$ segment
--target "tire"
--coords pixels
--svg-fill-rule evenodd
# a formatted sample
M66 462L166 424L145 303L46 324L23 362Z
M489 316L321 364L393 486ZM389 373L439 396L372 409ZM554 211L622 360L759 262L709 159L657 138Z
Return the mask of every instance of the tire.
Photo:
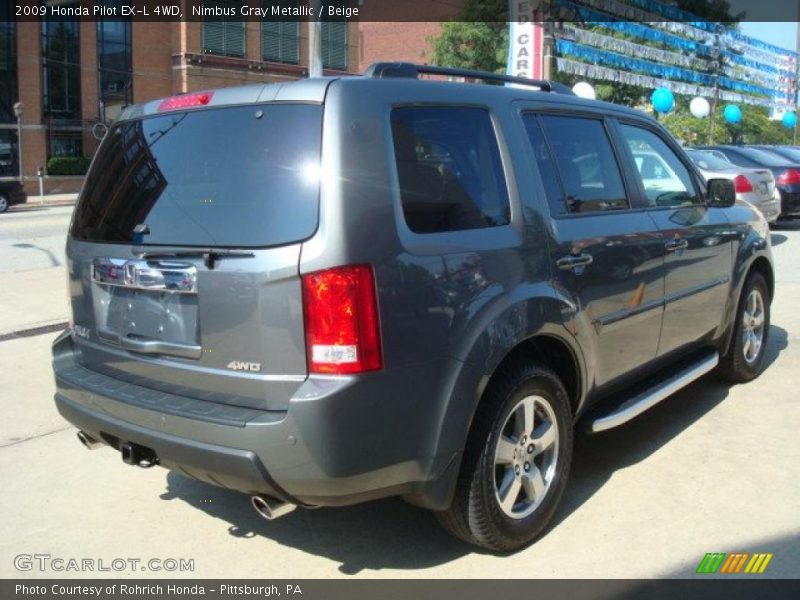
M6 196L1 194L0 195L0 213L2 213L6 212L9 206L9 202Z
M721 357L719 370L720 375L729 382L742 383L755 379L763 370L770 323L770 301L768 289L765 279L760 273L752 273L748 277L743 288L737 309L732 340L726 354Z
M453 501L449 509L436 513L440 523L453 535L470 544L495 551L506 552L518 549L532 542L541 534L552 518L559 504L569 475L573 443L572 412L564 386L552 370L534 363L516 362L505 368L490 382L475 418L466 446ZM537 436L526 437L531 430L525 412L532 408L534 431L539 430ZM501 494L505 491L506 507L501 505ZM509 500L517 488L517 501ZM504 445L498 448L501 437Z

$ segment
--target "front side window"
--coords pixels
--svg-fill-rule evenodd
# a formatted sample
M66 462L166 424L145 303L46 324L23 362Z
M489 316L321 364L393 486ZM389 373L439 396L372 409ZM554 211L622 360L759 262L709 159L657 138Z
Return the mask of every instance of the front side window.
M693 183L689 170L661 137L647 129L622 123L621 130L631 152L644 189L648 205L652 207L669 207L702 203Z
M510 204L497 139L488 111L481 108L459 107L403 107L392 110L391 121L394 148L403 212L409 228L416 233L433 233L501 226L510 223Z
M217 9L220 14L232 11L236 16L232 17L220 16L209 17L202 22L202 48L204 53L236 57L245 57L245 31L246 23L241 16L241 9L244 4L243 0L203 0L203 6L212 9Z
M613 150L602 121L590 118L541 115L541 122L553 153L560 177L566 199L567 206L569 213L580 213L624 209L629 206L619 168Z

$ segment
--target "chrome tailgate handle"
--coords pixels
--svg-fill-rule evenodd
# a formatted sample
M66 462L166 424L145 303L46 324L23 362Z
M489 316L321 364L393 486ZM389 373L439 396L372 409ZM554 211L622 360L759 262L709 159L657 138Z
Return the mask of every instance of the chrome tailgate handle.
M136 289L182 293L197 293L197 270L194 265L177 262L139 260L135 259L129 260L104 257L94 259L92 266L92 279L98 284Z

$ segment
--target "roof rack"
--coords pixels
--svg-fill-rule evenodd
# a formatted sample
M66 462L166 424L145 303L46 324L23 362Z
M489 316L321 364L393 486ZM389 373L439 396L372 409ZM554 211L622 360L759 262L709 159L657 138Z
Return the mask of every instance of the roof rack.
M407 62L380 62L371 64L364 73L364 77L379 78L401 78L418 79L420 75L440 75L452 77L460 77L507 83L513 83L537 88L543 91L575 95L570 88L562 84L545 80L539 80L501 74L484 71L416 64Z

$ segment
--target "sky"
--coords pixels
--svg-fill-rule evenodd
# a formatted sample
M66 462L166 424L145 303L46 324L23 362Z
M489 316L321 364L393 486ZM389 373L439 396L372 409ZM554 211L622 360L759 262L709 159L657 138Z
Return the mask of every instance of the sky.
M795 50L797 25L797 22L742 22L740 25L741 32L747 35L790 50Z

